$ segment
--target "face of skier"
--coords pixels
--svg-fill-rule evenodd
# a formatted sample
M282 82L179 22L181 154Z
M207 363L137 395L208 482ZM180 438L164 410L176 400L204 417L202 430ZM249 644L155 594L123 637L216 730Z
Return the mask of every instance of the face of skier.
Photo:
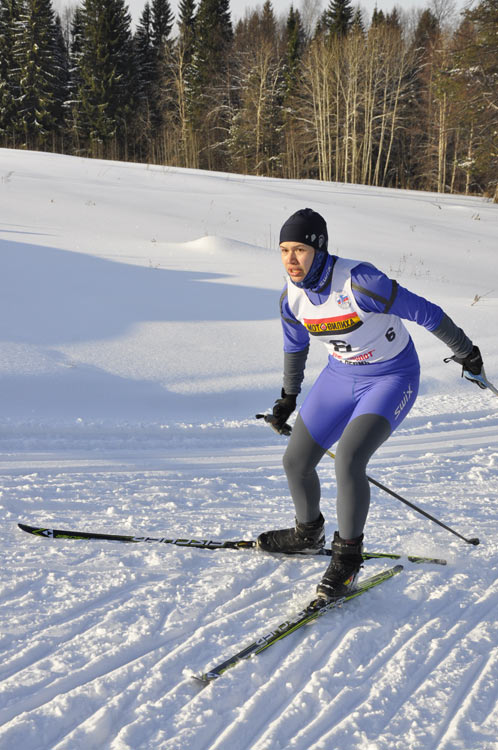
M305 278L309 271L313 262L315 251L312 246L299 242L287 241L280 244L282 261L286 271L294 282L301 282Z

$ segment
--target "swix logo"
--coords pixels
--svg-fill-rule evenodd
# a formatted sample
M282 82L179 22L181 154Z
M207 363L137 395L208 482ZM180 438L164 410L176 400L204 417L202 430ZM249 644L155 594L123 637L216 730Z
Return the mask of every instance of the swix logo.
M398 419L401 413L405 408L413 394L413 392L411 388L411 384L409 384L407 389L404 393L401 401L395 409L394 411L395 419Z

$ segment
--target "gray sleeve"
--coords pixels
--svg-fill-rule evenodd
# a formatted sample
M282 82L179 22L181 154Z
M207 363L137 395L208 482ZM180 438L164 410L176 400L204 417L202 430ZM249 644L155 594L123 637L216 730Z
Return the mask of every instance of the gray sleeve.
M286 394L293 395L297 395L301 390L301 385L304 378L304 372L309 349L309 345L305 349L295 352L284 352L284 362L283 387Z
M440 324L432 333L450 348L455 356L460 357L466 357L471 351L473 347L473 343L466 335L462 329L456 326L449 316L443 314Z

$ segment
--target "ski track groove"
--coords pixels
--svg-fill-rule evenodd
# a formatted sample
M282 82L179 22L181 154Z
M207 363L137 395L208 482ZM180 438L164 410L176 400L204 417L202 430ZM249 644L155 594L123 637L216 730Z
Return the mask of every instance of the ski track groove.
M442 643L432 657L427 658L414 673L410 671L410 690L407 696L402 690L396 700L397 692L395 686L396 677L401 681L406 677L406 666L403 670L403 662L410 663L409 652L413 652L415 661L421 649L417 647L426 643L431 643L430 630L434 628L441 630L442 626L432 612L431 620L413 633L400 645L395 638L388 644L389 656L385 658L384 648L378 655L383 658L379 664L377 660L370 665L370 673L362 674L360 678L350 677L350 688L340 692L336 703L341 702L341 692L344 699L341 706L336 705L337 715L344 717L335 726L331 727L327 715L330 706L326 706L302 731L295 735L288 747L306 747L312 750L330 747L333 740L339 748L345 742L351 743L351 735L354 731L351 715L368 712L371 716L373 725L377 715L382 716L382 722L371 728L371 740L387 737L390 744L380 745L388 750L392 748L406 749L406 734L402 727L396 727L390 735L386 730L405 704L415 698L427 680L455 650L475 629L472 623L467 627L456 625L450 639L447 634L440 639ZM354 687L357 694L360 687L359 681L369 685L372 676L379 674L377 683L380 687L377 696L374 690L362 691L360 696L353 701L347 698L349 693ZM415 745L412 741L409 745L411 750L425 750L430 747L435 750L440 746L436 743ZM496 605L493 601L484 611L485 616ZM358 744L358 750L367 739L365 735ZM466 611L480 603L470 602ZM342 727L344 736L336 736ZM447 618L450 622L454 612L450 612ZM401 736L405 739L398 744L397 738ZM427 743L428 739L426 736L423 742ZM379 707L376 712L376 703Z
M467 723L467 715L469 711L473 694L475 690L475 685L480 683L490 664L496 664L496 648L492 651L495 657L493 660L489 657L482 655L475 659L475 663L471 663L465 673L465 679L461 680L457 690L454 691L452 698L448 703L448 709L434 738L434 747L443 749L444 745L455 741L454 733L458 725L463 722ZM485 739L482 736L481 742ZM480 744L481 749L484 746ZM448 655L448 659L452 655Z
M294 639L294 645L291 641L287 647L287 653L274 656L274 668L267 683L259 689L257 697L249 700L232 724L225 728L210 748L214 750L226 750L233 747L241 728L249 723L252 728L251 748L275 747L276 737L280 727L285 726L286 734L295 735L302 723L310 721L313 714L313 708L310 704L311 698L309 687L314 680L317 673L321 673L329 657L318 648L312 649L309 643L296 646L295 639L307 637L304 633L299 631L289 637ZM326 646L331 649L339 648L349 635L343 625ZM306 659L306 670L300 673L294 668ZM317 641L309 634L312 641ZM313 675L310 681L309 672ZM275 693L279 697L275 701Z
M136 684L135 696L140 694L143 689L142 683L144 675L148 673L150 668L157 671L162 663L171 658L181 656L184 651L188 651L193 638L199 641L202 637L193 625L194 629L190 636L182 641L174 650L168 651L168 642L179 640L176 632L166 639L162 638L160 644L156 643L153 637L148 639L153 641L149 646L133 653L128 658L121 652L114 658L107 656L102 660L103 664L102 668L93 670L86 668L77 671L85 678L78 680L73 679L76 675L73 672L72 677L57 681L50 686L53 690L44 689L42 697L37 692L38 700L28 701L29 706L24 706L22 713L28 712L41 708L60 695L75 692L80 692L83 687L93 687L94 683L100 680L108 682L110 678L114 679L115 673L124 672L123 676L117 675L124 683L124 688L113 696L113 702L118 701L120 694L133 690ZM70 735L78 730L84 722L90 722L92 716L100 712L104 714L108 709L99 705L95 710L90 706L90 714L80 721L77 726L71 728ZM135 662L140 664L139 673L134 683L126 683L127 672L133 669ZM168 692L164 693L163 674L159 673L159 689L165 698L170 691L178 698L178 685L174 685ZM102 747L102 732L100 731L95 745L89 745L98 748ZM116 723L111 723L111 732L114 737L116 730ZM158 630L163 629L170 614L168 612L162 625ZM85 748L91 739L90 735L85 735ZM20 712L16 712L11 718L18 716ZM61 744L66 740L56 740ZM8 724L9 718L3 720ZM193 696L188 695L188 701ZM127 714L121 714L123 719ZM160 653L166 651L164 656ZM188 680L183 680L186 685ZM94 691L98 694L98 688Z
M247 587L238 597L227 602L222 602L216 609L227 609L231 610L231 613L238 617L246 610L256 607L258 610L263 602L266 600L274 604L274 595L270 590L267 596L262 600L259 595L254 586L254 581L248 582ZM226 616L226 612L221 611L218 617L213 617L211 622L205 624L201 630L194 631L193 636L194 638L197 632L199 639L203 639L204 636L209 627L217 626L219 621L224 619ZM192 637L189 637L179 648L167 655L164 659L166 661L174 656L176 651L181 652L185 649L189 649L192 645ZM242 610L237 604L237 599L243 599L248 597L253 600ZM186 707L191 700L195 699L195 694L191 696L191 690L187 690L188 696L188 701L182 706L182 710ZM258 562L257 568L263 567L267 567L268 560ZM177 686L171 691L178 699L178 694L177 690L179 686ZM273 572L279 577L279 570L277 566ZM168 693L163 694L163 700L168 698ZM279 657L275 653L275 659L278 665ZM297 633L290 637L292 638L299 637ZM307 575L315 577L315 573L310 573ZM292 661L292 648L291 650L290 657ZM258 570L256 570L254 575L258 575ZM119 590L116 595L119 599ZM298 658L298 653L296 653L296 658ZM90 717L86 720L90 722ZM272 685L273 681L268 684Z
M160 713L167 715L170 702L172 711L176 713L185 711L194 702L209 699L210 692L215 688L213 684L206 687L206 691L200 691L198 686L190 680L186 680L166 691L159 680L160 700ZM265 598L258 597L256 593L260 587L268 588L268 582L263 580L259 586L249 583L248 589L239 598L246 598L248 594L252 602L242 608L233 609L238 597L222 604L222 609L229 609L231 614L239 618L247 611L254 610L256 618L266 600L275 607L274 593L270 590ZM221 612L219 616L193 634L201 645L206 639L207 631L214 626L218 626L220 621L227 625L230 633L232 632L231 619L226 620L226 613ZM163 657L156 666L167 665L169 669L182 671L185 663L183 659L178 666L173 662L183 655L183 647ZM158 699L157 694L152 697L141 695L140 706L154 705ZM227 646L223 648L219 656L219 660L225 659ZM230 652L243 646L238 639ZM192 646L192 638L184 644L186 649L190 650ZM245 640L248 644L255 635L248 633ZM279 612L279 618L275 617L275 624L281 621L282 616ZM204 744L207 740L205 730L202 739ZM276 568L274 572L280 578L281 572ZM278 663L278 653L275 657ZM121 730L125 733L125 726ZM214 733L212 727L210 735ZM174 746L176 739L172 741ZM203 667L207 667L204 662ZM234 638L229 636L230 640Z
M306 628L290 637L307 639L302 644L294 647L289 643L288 652L281 660L281 665L272 676L272 680L267 687L267 691L270 695L274 690L276 684L281 685L288 673L291 677L292 691L281 704L275 718L271 720L269 727L264 726L271 716L264 717L260 722L260 731L252 740L251 749L274 748L279 730L284 726L296 740L299 736L302 724L308 722L308 727L315 723L316 706L312 705L313 701L310 683L317 683L318 690L328 692L331 687L326 673L334 674L334 669L330 662L337 659L340 663L343 659L343 653L348 653L348 642L355 639L356 635L362 630L362 610L368 610L373 602L360 601L353 603L358 608L355 614L349 610L354 608L345 604L345 611L331 612L316 623L309 624L315 629L308 633ZM232 747L236 737L229 736L237 733L237 728L230 732L226 731L227 743L221 742L214 745L212 750ZM301 663L304 657L306 661L306 670L298 681L295 667ZM261 720L261 713L259 705L254 705L251 712ZM387 596L385 588L383 594L379 590L367 594L373 597L378 593L381 600ZM337 703L342 699L342 690L330 700ZM340 625L335 629L336 617ZM376 632L369 631L367 638ZM330 704L328 704L325 713L329 712ZM294 746L294 742L290 741L289 747ZM394 584L392 580L384 585ZM319 648L325 640L324 648ZM354 616L355 624L350 622ZM332 625L332 631L326 625ZM247 717L243 717L240 721L245 721Z
M448 699L440 709L441 725L435 724L434 748L439 748L449 726L453 724L454 716L462 710L480 674L486 671L489 665L488 644L490 639L478 631L488 629L496 634L496 626L498 610L498 585L495 584L482 596L474 602L470 601L461 614L461 618L440 640L439 648L441 653L428 662L429 669L428 674L433 675L441 693L447 684ZM434 691L433 685L426 680L413 690L412 695L419 705L423 705L423 693ZM449 611L446 619L450 623L453 619L453 612ZM394 727L394 736L398 733L398 728ZM459 669L462 674L457 684Z
M335 651L349 635L350 617L361 617L361 610L369 607L359 600L345 606L345 612L341 609L327 614L317 622L309 625L291 635L267 652L241 663L220 678L227 683L231 681L237 683L251 678L251 674L257 669L256 660L264 659L265 673L272 676L262 685L258 685L257 697L249 699L243 710L235 709L236 717L228 726L223 727L221 733L216 737L210 734L208 747L212 750L227 750L235 745L244 726L250 725L252 729L250 740L251 749L267 747L265 737L271 729L266 728L269 722L271 728L285 724L287 733L293 714L298 716L298 727L303 722L303 709L309 701L308 675L322 669L328 661L328 650ZM337 632L333 632L332 642L327 640L327 649L315 648L310 647L309 639L316 642L319 622L326 629L326 622L333 623L337 615L340 622ZM296 665L302 664L303 654L306 654L306 671L295 670ZM223 704L226 705L226 697L223 693ZM282 690L282 683L286 683L286 690ZM270 622L266 630L270 631L272 626ZM273 739L268 746L274 747ZM366 596L374 595L374 591ZM173 741L170 748L174 748Z
M47 650L50 645L50 639L57 640L57 649L101 625L113 610L111 605L124 599L128 601L132 593L148 592L152 583L150 579L156 576L141 575L141 580L130 582L125 586L119 586L113 591L104 592L90 602L87 601L72 608L69 612L65 610L52 618L48 624L44 619L38 627L31 628L30 639L42 637L47 640ZM48 655L48 653L26 662L27 653L25 651L22 655L14 654L11 662L5 652L0 676L0 685L8 680L13 674L17 674L23 670L31 668ZM60 633L51 633L50 631L66 627L71 626L71 632L65 637L61 637ZM8 666L9 668L7 672L2 671ZM91 612L87 611L90 604ZM143 578L148 578L144 582Z
M158 654L152 671L157 672L157 688L150 684L145 691L140 678L137 690L139 697L140 714L148 707L153 708L159 699L161 707L160 714L168 713L168 704L172 703L172 711L178 711L178 704L181 703L181 710L185 709L193 702L199 699L199 687L190 679L186 679L168 689L164 685L163 671L182 672L185 664L183 656L185 651L190 651L196 642L202 644L205 640L207 631L214 627L218 627L220 621L226 622L227 613L223 611L225 609L233 610L234 603L238 598L251 600L248 604L231 612L238 616L248 610L259 609L261 599L257 600L257 588L251 581L243 593L231 600L222 603L216 608L222 610L218 616L214 617L201 628L196 629L179 647L163 655ZM117 734L126 734L127 729L132 729L134 719L121 724ZM269 592L267 599L272 601L272 596ZM64 743L60 745L60 750L65 747ZM116 724L114 723L113 727L116 732ZM181 657L180 664L176 664ZM149 695L152 691L153 695Z
M0 723L7 723L19 714L18 703L22 702L22 712L35 710L52 701L54 697L83 686L103 675L126 667L132 662L145 657L150 651L156 649L154 642L151 646L139 650L135 653L136 649L132 646L117 654L113 654L106 651L100 652L96 663L77 669L67 676L44 684L40 688L40 684L32 686L33 695L28 695L24 686L24 693L20 701L15 698L15 692L12 700L17 702L0 710ZM64 655L64 648L70 645L74 640L90 634L94 630L104 627L110 612L106 612L104 618L90 624L82 631L73 632L65 639L61 640L57 639L56 657L63 659ZM43 649L44 653L15 673L16 683L22 676L26 672L47 659L49 643ZM112 667L108 671L104 666L107 661ZM112 652L114 644L109 647L108 651ZM9 680L3 680L2 686ZM169 640L173 639L176 635L172 635ZM93 612L91 618L96 619ZM143 639L147 642L151 637ZM60 644L62 647L60 654L59 650ZM99 662L103 665L99 668ZM128 656L127 651L131 652Z
M151 660L157 672L162 665L172 666L173 671L181 672L185 665L184 654L191 651L192 647L204 643L210 630L219 627L220 622L227 623L227 615L240 616L252 611L257 613L265 601L274 605L274 596L266 578L260 574L260 568L268 566L270 558L259 561L253 574L255 580L246 580L243 591L232 599L219 602L209 620L200 628L191 622L191 634L182 633L182 642L172 650L168 650L168 643L179 638L175 632L167 639L162 638L158 644L152 636L147 639L152 641L149 646L137 651L134 646L113 656L103 653L93 667L85 667L72 672L71 676L53 681L42 688L38 685L34 687L35 695L28 697L24 694L21 712L16 704L5 708L0 714L0 722L7 724L21 713L28 713L42 708L60 695L75 692L122 671L128 672L135 662L142 661L136 694L141 694L141 681L149 669ZM109 615L109 597L108 592L101 595L99 609L90 613L86 619L88 627L75 629L62 643L67 646L73 641L89 634L93 629L102 627L101 615ZM158 673L158 689L164 703L171 698L178 704L178 684L165 691L162 672ZM42 654L13 674L17 682L24 672L45 659L51 653L48 643ZM198 689L190 680L184 680L182 684L188 688L184 693L185 700L182 709L197 697ZM112 602L128 597L132 589L147 588L150 582L118 589L112 598ZM159 632L166 628L168 619L175 615L174 611L165 614L164 622L155 628ZM56 623L51 623L48 627L54 629L68 622L59 617ZM75 627L78 622L83 604L78 615L70 620ZM101 709L97 709L83 720L91 723L91 716ZM260 588L266 589L266 596L261 599ZM277 564L274 572L279 578L281 574ZM61 656L58 652L62 641L58 640L56 655ZM116 732L116 723L111 721L112 731ZM96 747L103 738L100 731ZM72 727L71 734L79 728Z
M495 688L498 681L498 647L494 647L487 660L483 660L482 669L475 675L467 693L463 699L461 706L457 707L453 716L449 718L447 729L440 739L440 750L453 750L455 740L453 736L460 726L464 725L468 732L470 725L475 736L475 746L483 750L496 750L496 739L492 729L486 731L486 736L484 736L486 724L497 711L497 703L491 688ZM490 699L486 699L486 682L489 686ZM471 718L473 710L478 714L476 720ZM479 704L474 710L474 704Z
M331 644L327 639L327 649L312 648L312 657L306 659L306 670L301 679L297 681L295 667L302 663L303 651L309 657L309 646L288 644L286 655L273 653L274 671L270 662L264 665L272 676L265 685L259 688L256 699L249 701L233 720L216 736L210 731L208 747L212 750L227 750L232 747L244 726L251 725L250 750L263 750L275 748L279 732L283 729L293 737L287 747L328 748L333 746L324 741L324 731L331 742L336 740L333 732L348 724L350 713L361 712L374 697L374 705L369 711L375 714L375 701L382 706L383 726L377 726L375 733L379 737L406 702L406 695L402 695L398 701L393 700L392 673L404 675L404 670L396 667L403 664L407 650L416 654L421 643L430 643L431 630L440 631L439 613L447 608L446 602L442 602L437 612L431 611L431 620L415 630L401 645L396 637L389 640L358 678L350 680L350 687L340 690L328 704L321 710L314 705L307 675L312 674L311 682L317 681L319 689L330 690L325 673L334 674L336 665L330 662L328 653L332 652L332 661L341 660L340 654L348 652L347 643L352 637L347 625L335 634ZM466 621L456 625L448 635L444 635L434 655L426 660L416 673L410 675L410 696L417 694L429 675L433 674L463 640L468 639L475 626ZM373 697L370 689L360 690L362 683L368 686L374 674L380 674L384 683L383 693ZM292 693L275 702L275 688L278 684L281 695L287 672L291 675ZM329 711L333 704L338 716L346 716L330 729ZM486 616L495 605L493 601L483 609L482 617ZM236 666L240 681L244 679L243 664ZM464 694L471 677L460 687L459 696ZM466 612L480 603L471 601L466 608ZM350 731L335 747L351 738ZM232 677L236 680L235 672L221 678L227 681ZM250 660L245 670L250 674L253 668ZM289 638L307 637L299 632ZM451 609L446 619L451 621L454 613ZM265 695L274 699L265 702ZM303 723L307 724L305 730L300 729ZM187 728L187 733L191 736L191 729ZM457 706L458 698L452 702ZM460 602L454 608L460 609ZM349 673L346 668L341 673ZM362 747L362 739L357 748ZM177 727L181 731L181 722Z

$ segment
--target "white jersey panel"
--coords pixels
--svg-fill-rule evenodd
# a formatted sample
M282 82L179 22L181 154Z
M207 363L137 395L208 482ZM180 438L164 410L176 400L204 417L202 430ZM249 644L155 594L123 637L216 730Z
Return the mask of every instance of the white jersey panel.
M357 305L351 285L351 270L361 262L337 257L333 270L330 295L322 305L314 305L309 299L305 290L288 281L288 298L290 310L296 318L307 330L311 336L319 338L324 344L331 356L346 364L356 365L376 363L392 359L403 351L410 339L408 331L399 317L394 315L363 311Z

